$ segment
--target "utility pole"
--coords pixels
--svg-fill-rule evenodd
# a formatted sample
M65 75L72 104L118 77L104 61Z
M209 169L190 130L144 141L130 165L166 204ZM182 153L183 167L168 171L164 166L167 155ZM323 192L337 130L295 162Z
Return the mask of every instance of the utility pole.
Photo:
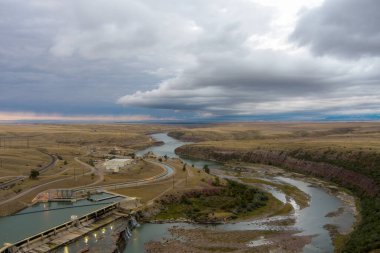
M187 182L188 172L186 168L185 174L186 172L185 179L186 185L187 187Z

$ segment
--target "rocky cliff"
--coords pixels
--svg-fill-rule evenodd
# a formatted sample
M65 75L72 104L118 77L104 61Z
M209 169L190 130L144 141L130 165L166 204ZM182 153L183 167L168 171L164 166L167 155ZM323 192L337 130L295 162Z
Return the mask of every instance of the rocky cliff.
M293 171L318 177L330 181L336 182L343 186L356 190L364 195L373 196L377 195L379 192L379 187L374 180L360 173L335 165L329 163L306 160L293 157L288 153L284 152L260 150L243 151L239 150L235 150L217 149L213 147L206 147L190 145L186 145L176 149L176 153L202 159L223 162L234 160L237 161L273 165Z

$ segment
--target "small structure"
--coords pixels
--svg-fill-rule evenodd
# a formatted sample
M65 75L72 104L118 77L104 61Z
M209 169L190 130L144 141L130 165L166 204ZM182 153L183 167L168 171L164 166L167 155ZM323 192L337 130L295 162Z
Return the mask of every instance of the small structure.
M121 168L123 168L128 165L133 164L131 163L135 160L131 159L113 159L111 160L107 160L104 164L106 171L111 172L119 172Z

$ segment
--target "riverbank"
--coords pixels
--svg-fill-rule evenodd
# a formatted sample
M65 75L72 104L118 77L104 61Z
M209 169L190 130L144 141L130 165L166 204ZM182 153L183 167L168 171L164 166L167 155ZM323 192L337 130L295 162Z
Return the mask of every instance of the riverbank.
M339 232L335 232L333 237L335 247L336 245L337 250L341 250L343 245L346 249L347 247L346 243L355 238L362 237L357 235L358 231L362 230L363 224L363 219L358 214L357 201L355 204L355 198L351 197L348 191L343 188L329 184L322 180L314 178L315 179L306 179L303 175L298 178L311 182L317 187L323 187L326 191L342 200L351 210L351 211L361 223L358 223L350 228L338 229ZM177 149L178 153L194 156L197 158L203 158L207 157L220 162L226 162L231 161L235 163L260 162L268 164L276 164L280 161L277 159L271 160L271 155L262 153L258 158L252 155L251 151L247 156L246 152L241 151L229 151L224 148L223 150L218 149L210 150L210 147L206 147L196 146L194 150L191 145ZM355 185L362 187L362 193L366 191L371 195L375 186L371 183L365 187L359 178ZM370 202L362 202L366 198L361 198L361 206L366 203L367 208L372 209L371 205L376 205L377 201ZM302 163L306 167L308 171L312 169L312 165L308 165L304 160ZM376 222L370 225L365 221L367 227L369 225L372 227L378 223ZM321 168L321 166L330 166L328 165L318 165L317 168ZM285 169L289 168L285 162ZM327 224L327 227L331 227L332 224ZM357 228L353 233L352 228ZM370 248L377 246L366 246ZM370 210L371 215L375 214ZM303 171L295 170L299 173ZM191 152L187 152L190 148ZM249 160L253 157L253 160ZM311 163L315 165L315 162ZM272 174L267 176L273 176ZM356 247L351 245L350 247Z
M230 252L234 252L238 253L243 252L257 252L261 253L268 252L301 252L303 247L311 241L312 236L295 236L296 232L269 231L265 232L261 231L228 231L208 230L200 228L196 229L187 229L175 227L169 230L173 239L169 239L159 242L151 242L146 245L146 253L157 253L161 252L172 253L182 252L187 253Z
M354 219L352 213L345 210L343 214L336 217L324 217L329 213L336 212L345 203L327 192L316 184L308 183L303 177L297 177L299 180L293 180L293 174L288 174L283 170L278 168L272 167L273 170L277 169L279 174L267 174L269 170L262 165L246 172L242 165L237 166L236 170L227 164L225 171L219 164L218 169L212 168L210 173L214 174L217 171L221 171L221 174L216 173L220 178L233 179L238 181L244 178L250 178L254 180L268 180L276 184L268 185L264 190L270 193L277 201L281 202L282 210L275 212L268 210L254 218L239 219L219 224L207 225L196 223L192 220L186 218L154 220L160 224L143 224L136 232L135 236L142 237L135 239L140 242L136 244L132 239L125 252L142 252L143 244L153 241L157 243L151 245L150 250L160 250L162 245L165 241L175 239L168 229L178 225L186 229L203 229L212 234L215 229L226 232L239 231L257 231L265 241L265 237L268 233L279 232L287 234L290 237L296 237L288 240L298 240L301 232L303 236L307 236L310 240L301 247L296 252L332 252L334 249L330 240L331 237L329 233L323 226L330 223L337 224L341 229L344 224L350 229ZM157 150L162 154L166 154L169 150L172 156L177 157L171 149L182 146L186 143L173 139L164 134L154 134L158 138L163 138L166 143ZM204 172L191 167L188 171L191 176L203 174ZM146 232L148 228L154 232L156 236L142 235L140 231ZM211 163L205 160L197 160L202 164L200 168L207 164ZM150 209L148 217L152 217L158 213ZM201 252L215 252L212 248L208 249L204 248ZM256 243L253 242L251 251L256 252ZM234 248L231 252L239 252L240 248ZM251 181L251 184L255 187L259 185ZM277 184L286 185L280 188L276 186ZM285 249L276 249L283 253ZM208 175L213 181L213 175L204 174ZM141 251L133 251L138 247ZM193 183L191 187L197 187ZM229 242L227 235L225 240ZM298 198L298 203L294 200ZM183 238L178 241L182 242ZM202 179L202 176L197 179Z
M220 182L218 178L214 178L213 182L209 182L210 186L201 190L193 190L184 192L181 194L172 194L164 196L158 201L160 212L151 218L157 220L175 220L181 218L203 223L215 223L247 217L254 215L261 208L267 205L269 198L263 191L229 180Z

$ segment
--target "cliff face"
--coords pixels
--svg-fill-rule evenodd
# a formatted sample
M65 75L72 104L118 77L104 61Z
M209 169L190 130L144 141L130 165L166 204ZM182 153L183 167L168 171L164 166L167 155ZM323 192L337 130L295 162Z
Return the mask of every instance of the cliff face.
M293 171L318 177L330 181L336 182L343 186L357 190L363 194L370 196L376 196L379 192L379 188L374 180L364 175L354 171L346 169L342 167L322 162L318 162L294 158L287 153L283 152L260 150L246 151L217 149L208 147L203 147L187 145L176 149L176 153L202 159L223 162L233 160L237 161L273 165Z

